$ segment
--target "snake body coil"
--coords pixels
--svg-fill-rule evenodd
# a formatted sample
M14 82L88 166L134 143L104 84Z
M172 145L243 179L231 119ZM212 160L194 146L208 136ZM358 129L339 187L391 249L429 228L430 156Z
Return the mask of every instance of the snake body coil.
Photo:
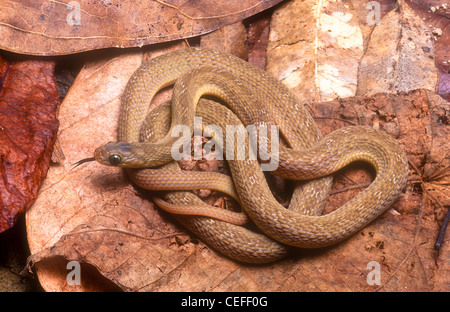
M95 157L100 163L126 167L131 178L136 184L147 189L186 190L211 187L229 193L238 200L249 217L264 234L208 217L190 216L176 217L184 224L214 248L235 259L246 262L270 262L284 257L288 250L285 245L314 248L331 245L349 237L385 211L398 196L405 185L408 169L406 156L397 143L385 133L366 127L358 126L339 129L324 138L320 134L311 116L282 83L272 77L267 73L231 55L208 49L188 48L163 55L144 64L131 78L124 93L119 124L118 143L109 143L95 150ZM234 187L227 178L214 177L211 173L199 173L193 178L179 170L171 155L171 148L178 139L170 134L175 125L185 125L192 129L194 117L197 113L205 122L221 126L225 132L227 125L260 124L277 125L288 147L281 146L277 158L279 165L274 174L297 180L313 179L296 187L288 210L280 205L272 194L257 160L229 160ZM330 174L354 161L366 161L375 168L376 177L370 186L343 206L329 214L321 215L331 184ZM147 110L152 98L162 87L175 83L171 105L160 105L146 117ZM203 202L190 192L177 191L166 194L166 200L177 206L203 206ZM223 101L229 108L203 98L204 94ZM142 169L161 165L165 165L162 170ZM238 159L236 147L234 159Z

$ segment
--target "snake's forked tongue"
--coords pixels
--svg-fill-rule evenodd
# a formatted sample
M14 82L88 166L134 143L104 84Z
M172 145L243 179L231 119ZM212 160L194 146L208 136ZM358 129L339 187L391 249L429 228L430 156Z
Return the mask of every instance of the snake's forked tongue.
M82 159L76 162L71 169L72 170L81 165L87 162L95 161L96 159L93 157L88 158Z

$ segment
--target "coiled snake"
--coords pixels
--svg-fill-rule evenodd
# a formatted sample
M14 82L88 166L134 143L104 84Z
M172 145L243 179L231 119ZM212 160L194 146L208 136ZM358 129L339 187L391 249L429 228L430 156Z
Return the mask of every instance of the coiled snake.
M311 116L284 85L265 72L236 57L210 49L188 48L161 55L141 66L131 78L124 92L118 130L118 143L111 142L95 150L95 159L102 164L125 167L133 181L143 188L161 190L177 190L166 194L166 208L185 207L189 210L199 206L201 212L205 204L187 189L211 188L226 192L237 199L246 213L259 230L251 229L212 218L214 213L203 216L177 216L178 220L214 248L236 260L254 263L272 262L285 256L289 246L314 248L332 245L350 236L384 212L394 201L405 186L408 170L407 158L397 143L385 133L368 127L358 126L341 128L322 138ZM280 163L274 173L283 177L299 180L313 179L297 185L288 209L279 204L272 194L257 159L228 160L233 179L217 173L180 171L170 151L180 137L172 136L171 128L179 124L193 129L195 115L202 117L204 122L222 126L243 124L276 125L288 147L281 145L276 160ZM330 174L354 161L366 161L375 168L376 176L370 186L340 208L322 216L322 210L331 185ZM149 104L160 88L175 83L171 104L160 105L146 116ZM202 99L206 95L227 104L228 108L213 101ZM157 169L138 169L162 166ZM163 207L165 201L156 200ZM239 149L234 149L235 156Z

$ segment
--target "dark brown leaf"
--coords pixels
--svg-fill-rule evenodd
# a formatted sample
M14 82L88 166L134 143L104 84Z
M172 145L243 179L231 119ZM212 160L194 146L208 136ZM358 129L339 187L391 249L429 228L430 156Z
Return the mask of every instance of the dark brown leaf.
M213 47L220 50L225 51L236 56L241 58L246 59L248 53L247 49L246 40L246 33L245 28L242 22L238 22L233 24L223 27L215 31L205 35L201 37L200 45L203 47Z
M54 63L43 61L25 61L9 63L2 61L2 70L0 98L0 232L4 231L13 226L18 216L28 208L36 198L39 188L46 176L59 123L56 117L56 111L59 99L54 78Z
M246 21L247 25L247 35L248 51L248 61L252 64L262 69L265 69L266 63L266 51L269 40L269 29L271 14L271 9L262 13L252 17Z
M58 55L109 47L132 47L196 36L216 30L226 25L234 23L270 7L283 0L233 0L213 1L209 0L187 1L144 1L140 2L126 0L113 2L105 1L90 1L86 0L72 1L27 0L25 1L9 1L0 3L0 48L19 53L38 55Z

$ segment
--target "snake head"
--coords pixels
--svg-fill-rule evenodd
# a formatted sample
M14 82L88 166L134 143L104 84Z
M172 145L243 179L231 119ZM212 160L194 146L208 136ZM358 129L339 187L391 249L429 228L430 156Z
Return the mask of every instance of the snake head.
M122 142L110 142L96 149L94 153L94 157L96 161L104 165L111 166L130 167L130 159L133 159L132 154L132 146L130 143Z

